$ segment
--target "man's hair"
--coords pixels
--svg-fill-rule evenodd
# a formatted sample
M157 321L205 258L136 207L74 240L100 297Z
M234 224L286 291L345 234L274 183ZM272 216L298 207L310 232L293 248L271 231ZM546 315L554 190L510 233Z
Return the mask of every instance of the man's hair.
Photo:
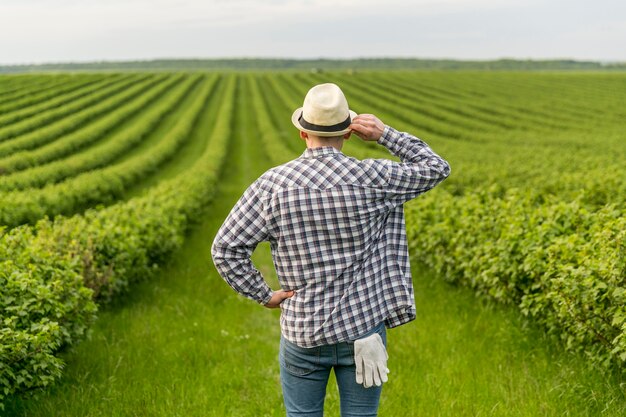
M330 136L321 136L313 135L315 136L321 140L324 141L329 141L343 139L344 135Z

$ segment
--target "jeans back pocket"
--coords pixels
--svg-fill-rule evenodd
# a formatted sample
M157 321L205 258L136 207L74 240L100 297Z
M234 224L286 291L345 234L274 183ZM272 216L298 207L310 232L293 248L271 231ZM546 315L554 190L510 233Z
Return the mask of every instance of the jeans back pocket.
M320 369L320 359L321 347L303 348L296 345L281 337L280 345L279 358L280 365L287 371L296 376L302 376L310 374L315 371Z

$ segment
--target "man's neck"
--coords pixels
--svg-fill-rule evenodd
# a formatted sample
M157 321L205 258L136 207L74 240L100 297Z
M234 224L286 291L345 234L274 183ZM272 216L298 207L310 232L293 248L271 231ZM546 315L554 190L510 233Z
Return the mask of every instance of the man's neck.
M341 151L343 144L343 140L339 141L333 140L320 140L310 139L310 137L308 141L307 139L307 148L316 148L326 146L331 146Z

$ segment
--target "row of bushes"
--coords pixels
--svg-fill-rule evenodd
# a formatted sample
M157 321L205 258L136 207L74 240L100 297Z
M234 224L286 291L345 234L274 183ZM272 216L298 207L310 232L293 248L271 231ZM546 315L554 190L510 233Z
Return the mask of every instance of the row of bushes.
M128 187L154 170L177 152L189 137L203 106L215 83L204 82L198 87L199 91L189 107L170 130L166 132L158 143L136 156L113 165L86 172L56 184L50 184L40 189L29 189L21 191L11 191L0 195L0 224L15 226L25 223L32 223L46 215L70 214L84 207L89 207L99 203L110 203L119 198Z
M91 142L104 135L111 117L116 118L115 112L85 128L77 135L71 135L45 148L49 151L39 156L43 159L56 161L50 163L46 163L8 175L0 176L0 190L4 191L13 190L21 190L32 187L41 187L45 185L58 182L68 177L93 169L107 165L127 151L140 143L167 114L177 107L198 80L190 78L175 86L171 92L166 91L171 87L170 83L155 88L154 94L146 94L147 98L135 103L129 108L125 106L121 108L133 113L142 112L139 118L129 126L114 133L103 143L90 147L86 150L61 159L56 155L68 153L74 147L81 148L86 146L86 142ZM162 94L166 94L162 99L158 96ZM124 112L123 117L129 117Z
M518 113L514 111L503 112L499 105L488 106L491 100L483 98L480 107L475 99L464 101L457 96L453 97L441 94L437 95L422 89L416 91L414 85L384 76L388 74L376 74L379 76L368 77L369 85L381 91L389 90L394 92L392 96L397 98L396 104L403 106L409 106L415 110L416 114L429 114L430 109L438 109L437 113L433 114L432 118L437 118L456 124L453 118L448 118L447 114L452 114L462 118L476 121L480 123L473 129L471 125L464 125L469 129L482 131L487 130L491 131L501 129L525 129L532 124L534 129L548 129L557 127L545 122L537 125L536 121L528 120L527 115ZM464 126L463 119L459 119L458 126Z
M503 302L517 305L523 314L530 316L563 341L568 349L582 351L595 363L623 368L626 361L626 219L623 207L608 204L599 208L587 204L581 199L566 201L534 192L511 189L504 191L493 187L462 196L454 196L443 190L438 190L406 204L408 235L412 253L446 279L472 288L478 292Z
M137 79L144 78L136 76L116 76L107 77L70 93L61 95L19 110L0 115L0 141L6 140L50 123L100 101L104 97L103 94L112 94L125 88L128 80L132 78Z
M97 308L96 301L104 302L127 287L130 282L151 277L159 263L182 243L185 232L191 221L199 217L212 197L217 179L227 152L231 128L234 101L235 77L230 77L227 83L224 99L220 104L217 121L211 136L210 145L189 169L175 178L161 183L144 196L105 208L88 210L81 216L40 220L34 227L22 226L5 232L0 250L0 315L3 319L0 335L0 409L5 396L48 386L62 374L63 362L57 355L59 350L82 339L95 319Z
M95 119L139 96L159 82L162 82L165 76L158 77L152 76L145 79L127 81L126 86L116 86L122 91L108 91L96 93L102 100L97 104L86 108L69 116L38 129L0 143L0 152L2 172L6 172L13 159L19 159L20 155L16 154L17 151L23 151L33 149L49 143L55 139L74 131L90 121ZM37 124L36 118L26 120L27 123Z
M38 103L46 101L61 94L64 94L82 88L87 85L96 82L102 75L82 75L78 77L69 76L64 74L56 77L56 82L50 81L50 77L42 82L43 86L36 86L32 91L23 91L32 86L32 81L27 82L28 86L16 94L3 97L3 102L0 108L0 114L4 114L18 110L32 105Z
M384 100L385 105L390 109L400 109L409 115L409 120L415 119L415 115L426 118L436 131L447 132L445 136L456 137L456 131L474 134L506 129L516 129L512 124L507 125L504 118L499 118L497 123L487 120L481 120L482 114L458 105L454 105L443 108L444 100L438 100L434 103L425 103L420 96L412 96L406 93L403 89L395 88L388 83L378 84L368 76L368 82L364 83L354 78L343 75L337 77L344 87L350 89L357 89L360 94L364 94L369 98L380 102Z
M126 79L135 78L141 78L137 75L121 75L103 76L92 84L88 84L74 91L65 94L61 93L54 97L39 103L17 110L6 113L2 113L0 117L0 126L7 126L23 120L30 117L35 117L48 111L53 109L57 110L64 109L66 114L75 111L81 107L75 107L74 103L85 96L89 96L102 89L108 88L115 84L117 84ZM55 112L57 119L61 117L60 113ZM65 110L69 107L70 111Z
M110 113L103 115L87 125L67 134L63 134L50 143L41 144L35 149L22 150L0 160L0 172L6 175L14 172L43 164L76 152L90 145L103 137L122 123L143 110L148 104L157 99L175 84L174 80L170 79L145 91L136 98L128 97L131 101L122 105L118 104ZM36 137L38 131L34 131L34 136L29 134L16 138L15 143L24 142L23 138ZM12 141L5 144L11 145Z
M516 94L511 92L513 87L509 85L505 88L495 86L489 83L483 84L477 79L473 77L470 83L457 78L458 85L446 83L444 88L414 76L402 77L390 77L388 73L381 73L374 77L387 84L395 92L401 88L408 98L415 97L424 97L434 104L445 104L453 108L458 107L468 110L468 113L493 117L495 125L499 125L503 122L510 124L510 128L516 128L531 126L535 129L570 129L573 122L560 114L553 115L557 117L547 117L544 109L539 111L531 109L526 106L522 106L511 101L510 96ZM541 103L536 102L532 105L541 107ZM520 93L525 95L528 93L524 90ZM504 90L508 94L501 94Z
M76 79L75 75L70 76L66 74L57 73L48 77L41 76L41 75L33 77L32 74L17 76L19 77L3 77L0 80L0 99L7 103L22 100L23 98L31 96L37 93L55 88L62 84L67 84L70 78ZM12 110L3 110L7 112Z
M256 121L261 141L266 153L273 164L278 165L292 159L296 158L300 155L292 151L283 143L279 141L275 132L278 130L272 123L268 109L272 107L267 101L267 96L262 94L259 85L258 79L250 77L246 80L250 83L250 94L252 106L256 112Z

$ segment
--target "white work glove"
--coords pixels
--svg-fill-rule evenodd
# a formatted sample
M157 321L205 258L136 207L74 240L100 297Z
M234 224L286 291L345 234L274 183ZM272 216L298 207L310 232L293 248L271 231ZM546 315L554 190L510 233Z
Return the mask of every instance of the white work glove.
M360 339L354 340L354 349L356 369L356 382L368 388L374 385L379 386L388 381L387 375L389 372L387 365L388 354L379 333L375 333L367 337Z

